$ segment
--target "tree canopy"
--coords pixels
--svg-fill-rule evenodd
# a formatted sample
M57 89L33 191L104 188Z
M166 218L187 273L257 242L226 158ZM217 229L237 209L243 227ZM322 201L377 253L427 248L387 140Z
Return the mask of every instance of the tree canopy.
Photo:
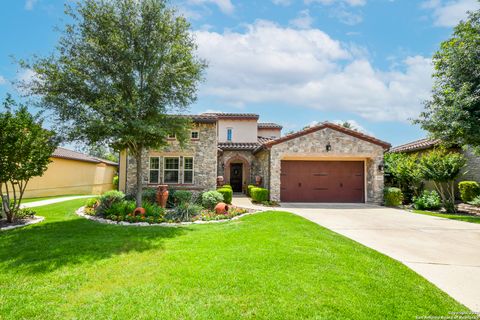
M50 158L58 144L58 139L56 139L54 132L47 130L42 127L42 119L37 116L30 114L26 106L17 104L9 95L5 100L3 104L5 111L0 113L0 194L4 200L2 203L3 209L7 216L7 221L12 222L16 213L19 209L24 192L30 179L33 177L42 175L50 162Z
M32 82L23 85L29 93L40 97L40 106L54 111L60 132L70 140L82 140L91 145L106 144L117 150L127 149L136 158L137 174L137 205L141 207L142 171L142 152L150 148L158 149L167 144L167 136L175 134L180 143L184 143L188 137L189 119L172 115L185 111L196 98L196 92L206 64L196 56L196 44L190 30L190 24L167 5L165 0L85 0L67 8L66 12L74 21L65 27L54 53L47 57L35 58L33 62L22 61L23 67L30 68L38 75Z
M468 19L459 23L454 29L452 37L442 43L440 48L433 58L435 70L433 76L435 81L432 98L425 103L425 111L421 113L420 118L413 122L421 124L422 128L430 132L433 138L438 138L448 144L458 144L462 146L472 146L476 152L480 153L480 16L480 10L469 14Z

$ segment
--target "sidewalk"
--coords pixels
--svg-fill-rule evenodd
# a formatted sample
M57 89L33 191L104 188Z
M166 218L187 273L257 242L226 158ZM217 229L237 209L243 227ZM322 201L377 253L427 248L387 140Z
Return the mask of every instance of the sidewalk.
M51 204L58 203L71 200L85 198L95 197L95 195L85 195L83 196L69 196L63 197L61 196L57 198L47 199L48 200L43 200L27 203L21 205L21 208L29 208L42 206Z

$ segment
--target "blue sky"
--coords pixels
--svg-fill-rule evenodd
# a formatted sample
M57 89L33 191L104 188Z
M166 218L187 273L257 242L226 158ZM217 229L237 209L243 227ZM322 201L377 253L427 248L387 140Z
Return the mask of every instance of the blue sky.
M252 1L228 0L184 0L170 2L190 20L199 46L198 54L209 62L206 78L200 89L197 103L190 108L192 113L211 111L259 113L262 121L272 121L284 125L284 132L300 129L306 125L327 120L331 121L348 120L364 131L396 145L425 136L424 132L410 124L408 119L415 118L422 109L422 101L429 97L431 86L431 57L441 42L449 37L455 24L466 16L465 11L480 8L478 0L274 0ZM0 48L0 98L8 92L16 93L10 82L19 79L27 79L33 75L27 70L18 70L11 57L28 58L35 54L44 56L52 51L59 36L53 28L63 24L63 0L2 0L0 6L0 25L2 44Z

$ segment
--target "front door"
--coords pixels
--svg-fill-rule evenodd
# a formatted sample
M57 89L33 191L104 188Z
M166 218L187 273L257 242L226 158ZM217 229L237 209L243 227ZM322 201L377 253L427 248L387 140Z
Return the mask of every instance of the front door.
M242 192L243 178L243 164L231 164L230 173L230 185L232 186L233 192Z

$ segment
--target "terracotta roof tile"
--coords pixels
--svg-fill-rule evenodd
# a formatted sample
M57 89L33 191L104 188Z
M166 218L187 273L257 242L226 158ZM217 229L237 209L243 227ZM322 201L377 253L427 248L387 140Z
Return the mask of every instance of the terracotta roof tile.
M229 142L224 142L222 143L218 143L218 147L223 150L248 150L252 151L259 147L261 144L257 142L249 143Z
M426 139L422 139L407 143L390 149L390 152L398 153L399 152L410 152L428 149L437 145L440 144L440 140L436 139L432 139L424 138Z
M52 155L52 157L66 159L82 161L96 163L103 163L111 165L118 165L117 163L107 160L94 157L75 151L59 147L58 146Z
M355 137L381 146L385 149L389 149L391 146L390 144L384 141L380 140L376 138L362 133L339 125L328 122L324 122L320 124L282 137L271 141L264 144L265 147L269 147L307 134L312 133L325 128L329 128Z
M258 128L261 129L281 129L284 127L280 125L275 123L258 123Z
M204 113L200 115L203 116L214 116L218 119L253 119L257 120L259 119L259 115L258 114L248 113Z

